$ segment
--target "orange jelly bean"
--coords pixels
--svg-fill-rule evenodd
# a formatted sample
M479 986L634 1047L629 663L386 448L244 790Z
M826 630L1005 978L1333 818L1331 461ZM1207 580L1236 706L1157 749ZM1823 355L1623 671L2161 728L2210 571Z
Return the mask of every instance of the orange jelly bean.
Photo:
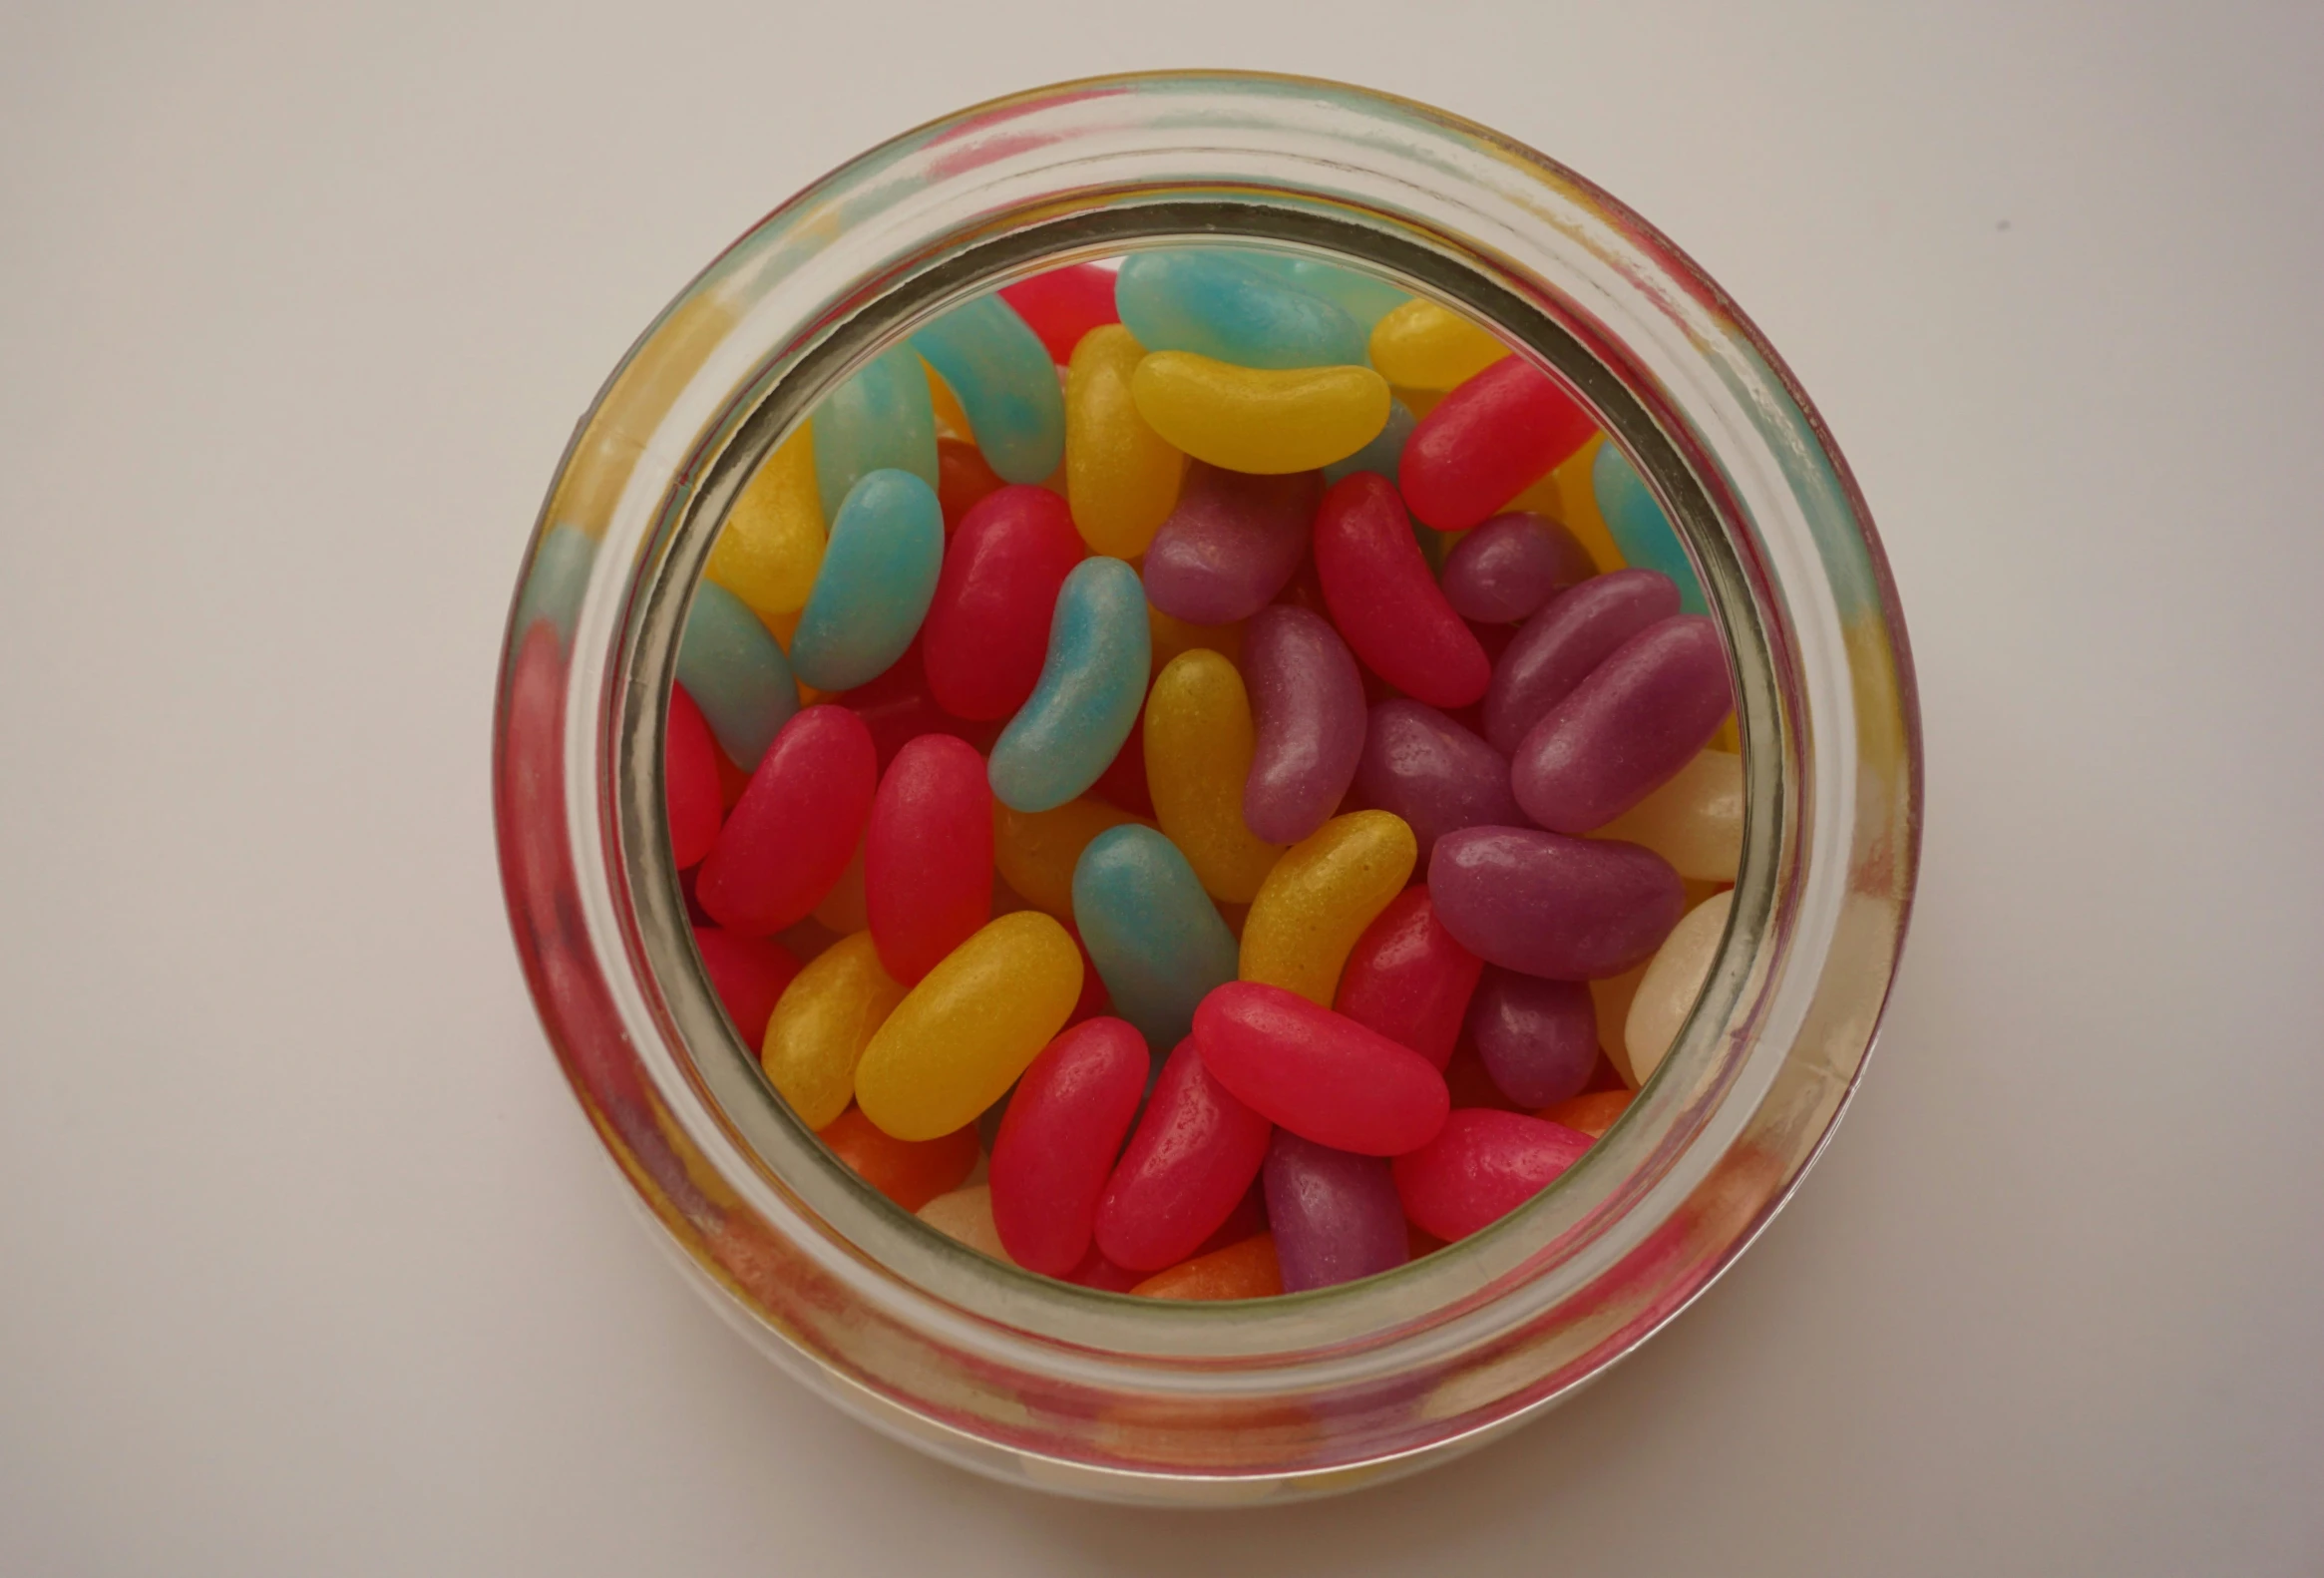
M1181 1263L1146 1279L1129 1290L1133 1297L1204 1302L1275 1297L1284 1291L1279 1262L1272 1235L1265 1233Z
M832 1152L875 1189L907 1212L917 1212L929 1202L959 1187L974 1168L979 1154L978 1137L973 1123L930 1141L901 1141L881 1131L853 1104L817 1135Z

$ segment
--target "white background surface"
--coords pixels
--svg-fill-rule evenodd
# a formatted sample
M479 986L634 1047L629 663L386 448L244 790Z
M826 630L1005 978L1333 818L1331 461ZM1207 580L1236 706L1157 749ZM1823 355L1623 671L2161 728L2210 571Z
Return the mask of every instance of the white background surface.
M2324 491L2324 12L2313 5L1569 6L1217 3L1110 10L949 2L569 13L552 6L8 7L0 17L0 1569L12 1574L1412 1572L2253 1575L2324 1571L2324 816L2320 493ZM546 1053L506 938L488 830L487 731L500 625L524 537L571 425L632 335L713 251L807 180L895 130L996 92L1087 72L1190 62L1337 75L1457 108L1571 163L1675 235L1754 315L1822 407L1885 532L1918 654L1929 754L1925 880L1907 967L1861 1099L1805 1192L1729 1278L1649 1349L1572 1406L1458 1466L1347 1501L1221 1516L1122 1512L987 1486L873 1437L767 1370L662 1264Z

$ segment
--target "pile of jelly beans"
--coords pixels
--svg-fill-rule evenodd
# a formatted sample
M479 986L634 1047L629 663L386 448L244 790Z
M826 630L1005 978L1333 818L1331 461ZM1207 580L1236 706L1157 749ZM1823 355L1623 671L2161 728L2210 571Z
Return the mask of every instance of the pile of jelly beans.
M707 976L775 1090L867 1184L949 1236L1028 1270L1100 1289L1181 1300L1262 1297L1365 1278L1481 1229L1531 1198L1605 1133L1668 1050L1711 968L1740 854L1743 798L1726 654L1689 562L1649 489L1567 389L1480 324L1338 263L1223 246L1178 246L1060 268L960 305L864 366L760 467L723 526L683 634L665 737L668 832Z

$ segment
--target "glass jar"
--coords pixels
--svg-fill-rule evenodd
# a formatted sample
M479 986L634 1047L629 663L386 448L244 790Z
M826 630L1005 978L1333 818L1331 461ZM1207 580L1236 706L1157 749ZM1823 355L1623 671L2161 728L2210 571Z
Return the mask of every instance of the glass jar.
M496 810L513 930L548 1031L586 1113L684 1269L762 1352L851 1413L961 1465L1016 1482L1131 1502L1219 1504L1326 1493L1438 1462L1500 1434L1603 1373L1699 1294L1779 1208L1833 1128L1868 1052L1904 934L1918 851L1919 743L1909 655L1885 562L1845 465L1803 393L1733 303L1650 225L1570 172L1486 129L1408 102L1331 83L1233 74L1169 74L1069 83L968 110L867 153L792 198L710 264L639 340L577 431L540 521L512 615L496 733ZM1018 1272L930 1231L863 1184L794 1119L728 1023L693 951L661 806L662 733L679 632L714 537L744 481L825 392L909 328L964 298L1039 268L1153 244L1223 236L1359 262L1490 322L1578 389L1660 498L1688 548L1733 654L1749 811L1730 928L1692 1018L1623 1121L1541 1197L1489 1229L1398 1270L1359 1283L1252 1304L1173 1304L1098 1293Z

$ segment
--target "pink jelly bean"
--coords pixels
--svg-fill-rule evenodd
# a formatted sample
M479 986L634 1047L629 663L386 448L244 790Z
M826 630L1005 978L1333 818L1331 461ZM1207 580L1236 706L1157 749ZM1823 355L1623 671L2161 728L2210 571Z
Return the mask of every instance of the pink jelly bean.
M1733 692L1723 643L1715 623L1704 615L1683 615L1661 621L1629 639L1532 727L1511 760L1511 786L1531 821L1555 831L1582 833L1604 826L1676 776L1712 739L1733 707Z
M1158 1271L1191 1256L1236 1209L1260 1171L1271 1132L1271 1123L1234 1096L1209 1072L1192 1036L1168 1056L1127 1148L1108 1179L1097 1207L1092 1233L1099 1250L1113 1265L1138 1272Z
M988 749L999 728L995 722L965 720L944 710L932 696L923 663L923 642L917 635L902 656L888 669L866 683L829 698L859 716L870 730L879 767L884 771L906 742L934 732L963 738L979 750Z
M1500 655L1483 703L1484 738L1505 756L1514 752L1532 726L1628 639L1651 625L1681 612L1681 593L1670 578L1650 570L1622 570L1592 579L1557 596L1523 627Z
M1393 898L1357 940L1344 969L1336 1002L1337 1011L1418 1053L1441 1071L1450 1059L1484 963L1460 944L1440 922L1426 887L1413 887Z
M912 986L990 919L993 881L992 802L983 758L968 744L946 734L930 734L906 742L880 782L866 831L864 873L867 922L884 970L901 985Z
M1143 561L1142 575L1149 601L1164 612L1196 624L1215 625L1245 620L1267 604L1289 582L1305 559L1322 487L1321 474L1247 475L1197 463L1188 470L1176 507L1155 535Z
M1065 500L1042 486L1008 486L983 498L968 512L948 544L939 583L922 631L922 657L931 696L948 714L967 720L996 720L1011 716L1033 691L1045 656L1052 614L1063 579L1085 555Z
M1453 1111L1430 1143L1393 1161L1392 1176L1408 1219L1424 1231L1449 1243L1476 1232L1525 1204L1582 1156L1593 1142L1590 1136L1559 1123L1514 1112L1472 1108Z
M1126 1293L1145 1280L1148 1273L1130 1270L1117 1266L1093 1246L1078 1264L1062 1276L1063 1280L1098 1291Z
M998 293L1041 340L1055 364L1065 365L1084 334L1093 328L1118 321L1114 300L1116 276L1113 270L1085 262L1053 269L1001 288Z
M1406 1263L1409 1243L1401 1202L1387 1161L1320 1145L1280 1128L1273 1136L1263 1174L1269 1228L1273 1236L1286 1294L1354 1281Z
M1442 1122L1449 1101L1442 1074L1421 1054L1341 1013L1320 1006L1286 988L1255 982L1235 982L1211 989L1195 1012L1194 1035L1207 1068L1228 1090L1266 1118L1322 1145L1366 1155L1395 1155L1424 1143Z
M1445 600L1414 536L1395 486L1374 473L1360 472L1343 479L1326 494L1315 524L1314 555L1322 590L1333 619L1358 658L1384 681L1411 696L1438 707L1463 707L1484 695L1492 670L1476 637Z
M771 940L744 936L713 927L695 926L692 935L714 990L746 1045L755 1049L762 1045L768 1020L780 995L803 967L785 947Z
M672 686L665 742L665 791L674 866L682 871L702 861L715 841L723 814L716 746L701 712L682 686Z
M1596 567L1585 548L1561 525L1535 513L1515 512L1497 516L1462 537L1446 556L1439 580L1449 604L1466 619L1490 623L1510 623L1530 617L1556 593L1596 575Z
M1483 1066L1497 1088L1520 1107L1531 1109L1552 1105L1580 1093L1589 1082L1600 1055L1596 1012L1591 992L1585 984L1523 975L1495 967L1485 973L1471 1002L1466 1020Z
M808 916L844 873L862 836L880 772L872 736L864 721L846 707L821 704L798 712L776 735L702 865L696 891L704 910L725 927L756 937L782 930Z
M1613 840L1591 840L1528 829L1480 826L1439 838L1429 864L1427 883L1437 916L1460 943L1490 964L1549 979L1579 981L1612 978L1650 959L1685 912L1685 886L1665 860L1641 846Z
M1366 806L1394 813L1411 827L1423 864L1441 835L1470 826L1522 826L1527 820L1510 790L1508 760L1486 742L1438 710L1415 701L1397 698L1372 706L1356 782Z
M1023 1268L1051 1276L1066 1276L1090 1254L1096 1205L1138 1109L1150 1064L1146 1043L1134 1028L1118 1018L1094 1018L1062 1032L1035 1057L1016 1083L991 1150L989 1176L994 1224L1011 1260Z
M1244 791L1244 821L1265 842L1287 846L1307 837L1333 815L1355 777L1364 744L1366 720L1361 676L1350 651L1327 619L1305 608L1278 603L1254 615L1245 630L1242 663L1254 715L1256 747Z
M1597 430L1595 420L1561 384L1519 355L1500 359L1450 392L1418 425L1402 451L1398 479L1404 498L1421 523L1440 531L1457 532L1476 527L1582 447Z

